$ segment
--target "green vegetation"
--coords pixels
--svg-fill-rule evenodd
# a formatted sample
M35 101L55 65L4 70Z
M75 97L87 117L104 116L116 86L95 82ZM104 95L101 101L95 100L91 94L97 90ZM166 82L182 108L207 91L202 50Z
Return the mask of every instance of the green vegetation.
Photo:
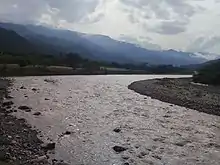
M199 73L195 73L193 77L193 81L199 83L209 84L214 85L220 85L220 60L215 60L217 61L213 61L207 64L202 68L197 72Z
M155 66L157 65L152 66L147 64L128 64L110 63L99 61L94 61L82 58L79 54L73 53L64 54L56 55L46 55L32 54L34 53L29 54L13 53L0 52L0 76L20 76L43 75L64 75L87 74L191 74L191 71L187 69L178 67L174 67L171 65L163 65Z

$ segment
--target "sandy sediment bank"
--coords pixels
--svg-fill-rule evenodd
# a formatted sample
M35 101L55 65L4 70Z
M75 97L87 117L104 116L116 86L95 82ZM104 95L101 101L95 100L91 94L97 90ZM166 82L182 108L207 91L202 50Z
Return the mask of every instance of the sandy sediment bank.
M204 112L206 113L220 116L220 87L214 86L208 86L190 83L193 81L189 78L184 78L174 79L166 78L164 79L158 79L138 81L133 83L128 86L128 88L137 92L143 95L149 96L153 98L153 99L157 99L161 101L170 103L196 110L200 112Z

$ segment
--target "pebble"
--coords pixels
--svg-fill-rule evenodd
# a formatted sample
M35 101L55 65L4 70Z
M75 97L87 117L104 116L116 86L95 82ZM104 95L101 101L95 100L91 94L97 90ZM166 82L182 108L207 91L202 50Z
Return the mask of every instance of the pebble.
M182 141L176 142L175 145L182 147L184 146L188 143L190 142L186 140L184 140Z
M157 158L155 159L161 160L162 158L160 156L156 155L152 155L152 157Z
M20 89L27 89L23 86L21 86Z
M37 89L36 88L32 88L32 91L37 91Z
M18 109L23 110L27 112L29 111L30 113L31 109L31 108L27 106L19 106Z
M113 149L116 153L120 153L126 150L127 150L127 148L120 146L114 146Z
M122 155L122 159L126 160L129 159L129 156L126 155Z
M41 112L36 112L32 115L38 116L41 115Z
M13 99L13 97L9 95L5 97L7 98L5 99Z
M141 151L139 155L138 153L138 157L140 158L144 158L147 154L147 153L142 151L142 153Z
M119 128L115 128L113 131L117 133L121 132L121 129Z
M130 165L128 164L130 163L126 162L121 165Z
M66 135L70 135L72 133L70 131L66 131L64 134Z

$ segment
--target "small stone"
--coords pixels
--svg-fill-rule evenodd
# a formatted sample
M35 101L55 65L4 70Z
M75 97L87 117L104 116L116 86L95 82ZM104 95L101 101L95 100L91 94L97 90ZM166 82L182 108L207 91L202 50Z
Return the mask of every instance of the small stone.
M147 153L142 151L142 153L141 151L139 155L138 153L138 157L140 158L144 158L147 154Z
M152 155L152 157L157 158L155 159L161 160L162 158L160 156L156 155Z
M14 112L17 112L17 110L14 110Z
M26 95L23 97L27 98L29 96Z
M51 99L45 98L45 100L49 100Z
M55 143L46 143L48 144L43 144L41 147L46 150L54 150L55 148Z
M130 165L128 164L130 163L126 162L121 165Z
M27 89L23 86L21 86L20 89Z
M13 97L9 95L5 97L7 98L5 99L13 99Z
M120 153L126 150L127 150L127 148L119 146L114 146L113 149L115 152Z
M135 148L139 148L141 146L139 144L135 144L134 146Z
M170 118L172 116L168 115L164 115L163 117L166 118Z
M20 138L20 136L18 135L14 136L17 138Z
M14 140L12 140L11 143L12 144L14 145L18 143Z
M127 160L131 157L128 157L130 156L124 155L123 154L122 159Z
M37 91L37 89L36 88L32 88L32 91Z
M12 101L6 101L8 102L3 102L2 105L4 107L10 106L14 104Z
M36 112L32 115L38 116L41 115L41 112Z
M66 135L70 135L72 133L70 131L66 131L64 134Z
M31 109L31 108L27 106L19 106L18 109L22 110L26 110L24 111L29 110Z
M113 131L117 133L121 132L121 129L119 128L115 128Z
M182 141L176 142L175 145L182 147L184 146L188 143L190 142L186 140L184 140Z

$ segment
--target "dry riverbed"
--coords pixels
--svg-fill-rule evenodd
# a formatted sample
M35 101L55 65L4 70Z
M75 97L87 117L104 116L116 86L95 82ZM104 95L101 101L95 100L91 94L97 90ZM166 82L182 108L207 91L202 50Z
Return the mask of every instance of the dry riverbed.
M19 119L13 118L15 120L26 120L25 124L16 129L24 128L31 132L32 128L39 130L38 136L45 142L55 142L49 146L56 149L51 152L45 152L42 148L41 140L33 145L30 141L31 148L38 147L36 151L29 151L33 154L24 156L24 160L42 159L46 159L45 155L49 155L51 158L61 159L72 165L178 165L219 165L220 159L220 120L219 116L203 113L190 109L167 103L141 95L127 88L129 84L137 80L164 78L165 76L144 75L142 76L69 76L47 77L20 77L15 79L13 86L9 90L14 98L5 99L4 101L14 101L11 110L18 110L11 112L9 108L9 116L14 115ZM13 139L15 134L19 134L24 141L18 141L14 147L20 147L22 143L27 143L27 139L15 131L13 134L13 128L9 128L7 133ZM19 154L29 150L20 148L22 152L18 153L14 158L19 159ZM33 139L36 139L37 132L33 134ZM171 78L179 77L181 76L167 76ZM13 155L11 150L5 152ZM9 156L9 160L13 160L13 156ZM6 133L5 127L2 127Z
M31 112L31 107L24 106L16 107L12 101L13 97L9 94L7 89L10 84L9 80L4 80L0 79L0 99L1 97L0 104L0 165L50 165L58 163L63 164L56 160L49 160L48 151L54 149L54 147L51 148L49 145L50 143L44 144L38 137L39 131L35 130L28 124L24 118L16 118L13 114L20 110L21 111Z
M192 83L192 82L191 78L187 78L175 79L166 78L164 79L144 80L136 82L133 83L128 86L128 88L137 92L141 94L149 96L155 99L185 107L197 110L197 111L220 116L220 86L209 86L201 84Z

